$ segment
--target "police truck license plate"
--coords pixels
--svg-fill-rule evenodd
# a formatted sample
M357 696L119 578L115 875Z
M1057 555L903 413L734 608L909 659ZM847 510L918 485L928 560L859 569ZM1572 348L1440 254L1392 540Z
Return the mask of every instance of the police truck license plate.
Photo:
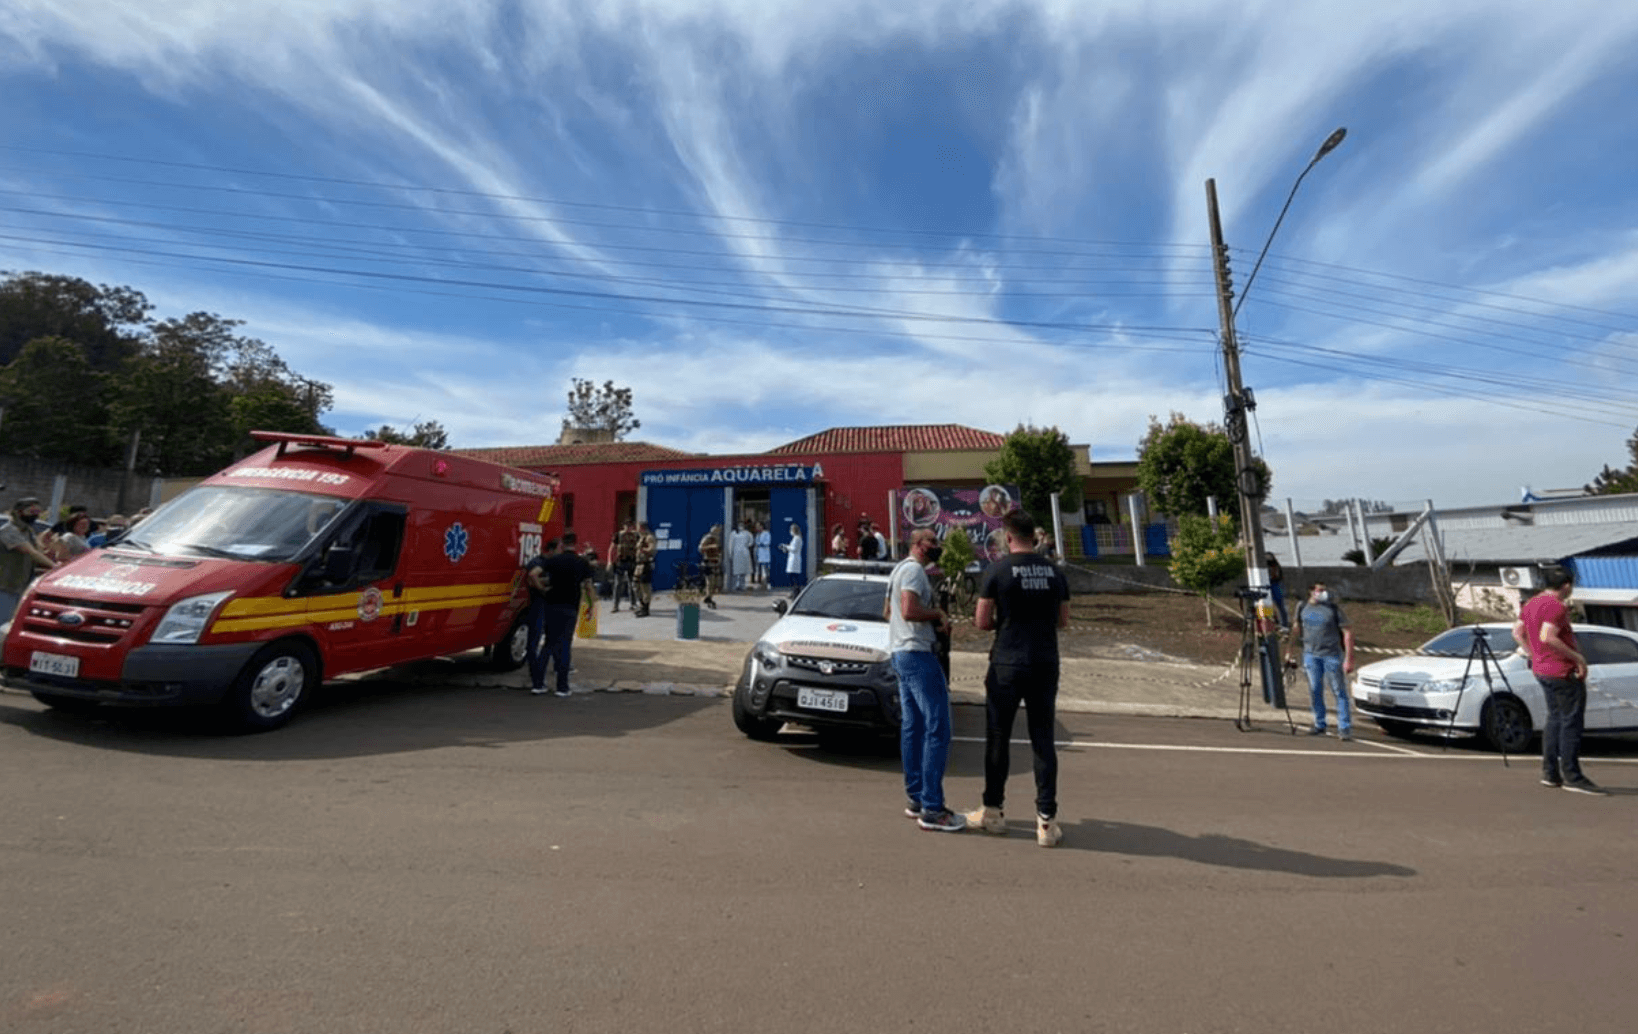
M848 705L848 694L841 692L804 688L799 688L798 697L798 705L803 708L836 712L846 712Z
M43 652L32 652L28 666L31 672L62 677L75 678L79 673L79 658Z

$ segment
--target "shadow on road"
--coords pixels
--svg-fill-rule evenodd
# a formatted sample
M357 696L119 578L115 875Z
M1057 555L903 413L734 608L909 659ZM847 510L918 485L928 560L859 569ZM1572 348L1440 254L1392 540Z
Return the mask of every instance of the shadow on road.
M1167 829L1129 823L1089 820L1076 823L1064 823L1065 836L1060 847L1147 857L1172 857L1208 865L1327 878L1413 877L1418 873L1415 869L1383 862L1334 858L1270 846L1243 839L1214 834L1187 836Z
M88 716L36 709L21 697L0 697L0 721L39 736L91 748L167 756L252 761L279 761L357 757L455 747L483 749L565 737L616 737L667 724L719 703L710 697L589 694L559 699L506 688L461 686L407 680L390 673L375 678L327 684L285 729L258 735L224 735L209 714L185 709L103 709Z

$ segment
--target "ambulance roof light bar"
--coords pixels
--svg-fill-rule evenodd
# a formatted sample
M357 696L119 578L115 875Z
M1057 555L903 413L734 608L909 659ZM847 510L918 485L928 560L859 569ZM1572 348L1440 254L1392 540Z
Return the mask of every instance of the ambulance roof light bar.
M281 458L285 455L287 447L294 445L333 449L342 449L350 457L356 449L377 449L386 447L387 443L372 439L352 439L330 436L279 432L251 431L250 435L253 440L264 442L277 442L279 447L276 455Z

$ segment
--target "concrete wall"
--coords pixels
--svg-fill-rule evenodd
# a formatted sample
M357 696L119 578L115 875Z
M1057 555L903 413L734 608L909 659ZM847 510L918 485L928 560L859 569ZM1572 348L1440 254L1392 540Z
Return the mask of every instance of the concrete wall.
M58 475L66 476L66 487L61 500L62 505L84 504L95 517L103 517L119 511L128 514L151 504L157 479L142 475L131 476L128 483L122 471L22 457L4 456L0 460L0 508L7 511L18 497L37 496L45 507L52 502ZM47 514L50 520L55 521L56 514Z

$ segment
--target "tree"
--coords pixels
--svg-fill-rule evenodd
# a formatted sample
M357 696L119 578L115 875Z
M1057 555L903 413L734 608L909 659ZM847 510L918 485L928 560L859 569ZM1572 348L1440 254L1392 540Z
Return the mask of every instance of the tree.
M1193 422L1175 411L1164 426L1152 415L1148 430L1139 445L1137 482L1156 511L1178 517L1191 514L1204 516L1209 513L1207 498L1215 498L1220 511L1238 524L1239 498L1233 444L1220 426ZM1262 459L1254 459L1254 469L1258 471L1260 495L1266 496L1272 487L1272 473Z
M616 387L612 381L606 381L599 389L591 381L575 378L567 397L567 415L563 421L563 430L602 431L609 435L610 440L621 440L631 431L639 427L641 422L632 415L632 391L628 388Z
M1060 508L1066 511L1078 511L1082 500L1081 480L1067 435L1055 427L1042 428L1020 425L1005 439L998 457L984 466L984 474L991 483L1017 485L1024 509L1039 522L1051 523L1051 494L1060 493Z
M1638 430L1626 441L1630 459L1628 466L1620 470L1614 470L1606 464L1590 484L1585 486L1585 491L1590 495L1638 493Z
M97 286L75 277L44 273L0 271L0 364L13 362L27 342L44 337L61 337L79 344L91 369L109 373L137 352L152 306L141 292L128 287Z
M1391 537L1371 538L1372 557L1380 557L1393 543L1396 539ZM1365 566L1366 562L1364 549L1354 548L1343 553L1340 558L1358 566Z
M398 430L391 425L383 424L380 428L366 431L364 437L392 444L405 445L438 450L447 450L449 446L447 431L435 420L416 422L410 432L406 433Z
M117 451L109 437L105 374L93 369L81 344L63 337L42 337L29 341L0 373L0 404L6 408L0 424L0 453L97 465L113 462Z
M1217 586L1246 570L1244 552L1239 542L1234 521L1225 513L1220 513L1215 521L1204 515L1185 514L1178 517L1178 535L1171 545L1172 557L1169 567L1173 579L1181 586L1200 595L1205 603L1208 628L1212 627L1212 607L1211 592Z

